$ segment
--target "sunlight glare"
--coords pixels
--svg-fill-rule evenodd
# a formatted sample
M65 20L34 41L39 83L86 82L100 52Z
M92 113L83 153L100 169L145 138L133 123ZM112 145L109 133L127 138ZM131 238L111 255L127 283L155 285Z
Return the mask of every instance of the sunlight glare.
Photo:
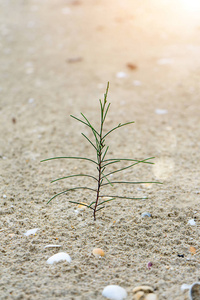
M180 1L184 9L188 11L189 12L196 12L200 10L200 0L182 0Z

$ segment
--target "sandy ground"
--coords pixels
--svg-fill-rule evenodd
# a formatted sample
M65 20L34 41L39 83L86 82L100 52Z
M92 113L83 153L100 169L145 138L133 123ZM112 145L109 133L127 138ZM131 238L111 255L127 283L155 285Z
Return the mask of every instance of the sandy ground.
M200 248L199 237L200 216L199 201L200 193L199 174L200 144L199 137L200 85L200 31L199 8L188 6L186 1L88 0L84 1L50 0L7 1L0 0L0 200L1 247L0 272L0 299L85 299L103 300L102 291L106 285L117 284L125 288L128 294L127 299L132 299L132 289L138 285L145 284L152 286L160 299L177 300L188 299L188 291L181 291L181 285L200 281ZM40 163L42 159L54 156L83 156L95 158L94 151L79 133L90 133L83 125L69 117L70 113L79 117L82 111L96 127L99 121L99 98L103 98L107 82L110 81L109 100L111 106L106 125L107 130L118 124L134 120L135 124L124 127L107 139L110 149L108 157L126 157L140 159L155 156L154 165L140 165L117 174L114 179L136 181L162 181L163 185L116 185L107 192L132 197L149 197L145 200L118 200L109 203L98 213L96 222L93 221L91 210L80 210L68 200L90 203L95 195L84 190L70 192L55 199L47 205L48 199L55 193L77 185L94 186L92 181L82 178L74 178L50 184L51 179L83 172L95 175L95 170L90 162L63 160ZM62 262L49 266L46 261L49 257L58 252L67 252L72 259L72 263ZM98 259L91 254L94 247L101 247L105 252L105 257ZM39 228L35 235L25 236L26 230ZM43 248L49 244L58 244L61 248ZM141 218L142 212L150 212L151 217ZM190 219L195 219L196 225L187 224ZM152 261L152 267L148 270L147 263Z

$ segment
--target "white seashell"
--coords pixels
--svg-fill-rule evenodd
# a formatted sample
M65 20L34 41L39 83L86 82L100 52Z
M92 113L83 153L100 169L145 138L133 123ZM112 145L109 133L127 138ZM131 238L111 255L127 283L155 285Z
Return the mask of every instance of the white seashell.
M200 298L200 282L197 282L193 283L189 290L189 296L191 300L199 300Z
M52 264L56 262L65 261L69 262L69 263L71 262L71 258L67 253L61 252L59 253L58 253L50 257L47 261L48 264Z
M151 214L148 212L143 212L141 215L142 219L144 217L151 217Z
M48 248L61 247L61 245L58 245L50 244L48 245L47 245L43 248Z
M39 228L35 228L33 229L28 230L26 233L24 233L25 236L34 235L37 231Z
M103 296L109 299L114 300L122 300L126 298L127 297L127 293L125 289L117 285L109 285L105 287L102 293Z
M188 222L188 224L193 226L197 224L196 223L194 219L190 219Z
M77 207L79 210L83 210L87 208L86 204L87 205L89 205L83 202L80 202L80 205L79 203ZM85 204L85 205L84 206L84 204Z

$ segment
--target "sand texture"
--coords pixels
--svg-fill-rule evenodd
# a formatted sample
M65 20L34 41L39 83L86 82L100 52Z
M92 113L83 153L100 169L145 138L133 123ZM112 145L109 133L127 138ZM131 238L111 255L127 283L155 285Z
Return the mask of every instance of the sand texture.
M50 0L46 1L34 0L0 1L0 222L0 299L61 300L103 300L102 291L108 285L119 285L127 291L128 300L133 298L132 289L140 285L150 285L161 300L189 300L188 290L181 290L182 285L200 281L200 182L200 23L198 10L193 10L177 1L89 0ZM96 176L98 171L91 162L65 159L40 163L42 159L57 156L83 156L96 159L95 152L91 145L81 136L81 132L92 137L88 127L71 118L70 114L80 117L80 112L84 113L95 127L99 127L99 98L103 99L108 80L110 84L108 99L111 104L104 130L108 130L120 123L135 121L132 125L125 126L109 135L107 142L109 146L108 158L122 157L141 160L153 156L155 164L140 164L113 175L112 179L117 181L159 181L164 184L113 185L104 187L105 194L143 198L139 200L118 199L108 203L97 214L97 221L93 220L92 209L80 209L69 201L90 203L95 197L95 192L81 189L62 194L47 205L47 201L55 194L76 186L96 187L96 182L90 178L76 177L50 184L50 180L73 174L87 173ZM48 258L59 252L66 252L71 258L71 262L47 263ZM99 258L92 254L94 248L102 248L106 255ZM29 229L39 228L33 235L24 235ZM140 217L143 212L151 213L150 217ZM43 248L52 244L61 246ZM114 170L115 166L110 165L108 170Z

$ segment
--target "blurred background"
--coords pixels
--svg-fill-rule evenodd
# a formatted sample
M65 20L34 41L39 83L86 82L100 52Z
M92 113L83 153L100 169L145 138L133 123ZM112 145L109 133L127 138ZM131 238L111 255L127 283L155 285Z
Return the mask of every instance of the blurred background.
M109 100L113 105L108 118L108 128L119 122L136 121L132 129L123 129L121 134L114 138L116 154L134 156L138 158L155 155L160 163L153 171L157 179L175 180L181 185L181 181L189 183L192 177L193 184L198 184L198 176L193 176L196 156L199 152L199 99L200 89L199 85L200 73L200 1L196 0L109 0L25 0L11 1L0 0L0 125L2 129L1 144L1 156L10 151L11 155L38 161L42 158L54 155L70 154L70 150L83 153L86 145L78 142L79 136L72 133L75 125L78 133L83 128L72 121L68 114L77 115L81 112L87 113L88 118L96 124L98 120L98 99L102 97L108 81L110 81ZM186 171L183 175L182 168L187 159ZM124 147L127 137L131 146Z
M195 76L200 65L200 2L196 0L146 0L142 1L126 0L94 1L90 0L83 1L79 0L50 0L44 1L30 0L8 1L0 0L0 7L1 87L2 93L8 84L8 78L13 75L12 87L9 87L9 94L13 88L17 89L23 83L38 89L43 85L50 83L48 90L58 90L64 88L70 90L82 86L97 86L104 89L106 82L109 80L125 87L139 86L142 82L147 83L153 79L154 85L162 79L168 84L181 83L184 79L190 81L190 75Z

